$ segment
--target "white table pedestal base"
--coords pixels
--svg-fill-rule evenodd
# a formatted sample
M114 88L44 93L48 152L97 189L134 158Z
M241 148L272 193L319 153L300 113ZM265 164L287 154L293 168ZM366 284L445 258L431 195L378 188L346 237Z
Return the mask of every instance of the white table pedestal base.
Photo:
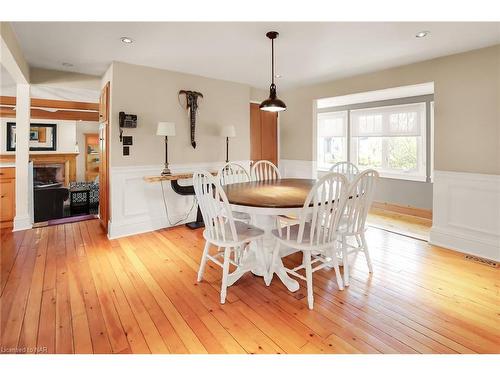
M233 272L228 277L228 287L235 282L246 272L251 271L254 275L266 278L270 265L275 244L275 239L271 232L276 226L276 217L269 215L262 215L252 214L252 224L266 232L263 239L259 241L252 242L249 249L241 261L241 265ZM278 258L275 268L275 273L281 281L292 293L299 289L299 283L288 275L282 262L281 258Z

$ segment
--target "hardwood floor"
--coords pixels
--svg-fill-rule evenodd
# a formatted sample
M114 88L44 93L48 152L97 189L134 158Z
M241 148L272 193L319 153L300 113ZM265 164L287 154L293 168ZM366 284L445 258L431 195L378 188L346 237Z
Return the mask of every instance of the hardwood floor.
M429 241L430 232L432 225L432 220L389 211L376 208L372 208L368 214L367 223L370 226L403 235L426 241Z
M296 293L289 293L276 278L268 288L261 278L248 274L228 290L228 300L225 305L219 305L220 268L208 263L204 282L196 283L196 274L203 245L201 232L180 227L109 241L101 231L98 221L92 220L13 233L1 231L1 352L32 351L51 353L500 353L500 270L467 261L462 254L431 246L424 242L373 228L367 231L375 272L370 278L362 254L353 260L351 285L343 291L338 290L333 272L323 270L314 274L315 311L308 310L304 286ZM287 258L287 263L296 263L299 258L295 255Z

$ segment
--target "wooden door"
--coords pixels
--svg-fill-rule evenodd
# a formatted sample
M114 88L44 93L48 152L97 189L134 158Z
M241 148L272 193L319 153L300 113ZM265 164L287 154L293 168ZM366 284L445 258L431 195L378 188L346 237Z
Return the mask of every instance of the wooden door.
M255 161L262 160L269 160L278 166L278 148L277 117L277 113L273 112L261 111L259 108L259 104L251 103L250 106L250 124L251 160Z
M109 89L110 83L108 82L102 90L100 95L99 106L99 122L102 123L108 123L109 121Z
M106 234L108 230L109 212L109 146L109 89L110 83L108 82L101 92L100 103L100 118L104 121L100 121L99 130L99 158L100 162L99 169L99 215L100 223Z

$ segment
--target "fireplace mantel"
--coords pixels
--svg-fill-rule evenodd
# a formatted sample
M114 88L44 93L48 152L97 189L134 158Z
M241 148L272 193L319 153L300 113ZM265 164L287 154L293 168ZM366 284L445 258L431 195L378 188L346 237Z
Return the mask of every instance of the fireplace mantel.
M55 164L65 164L65 185L68 186L69 182L76 181L76 157L80 154L76 153L60 153L54 152L50 153L36 152L30 152L29 156L29 160L33 162L34 165ZM0 160L5 161L15 161L15 154L0 154Z

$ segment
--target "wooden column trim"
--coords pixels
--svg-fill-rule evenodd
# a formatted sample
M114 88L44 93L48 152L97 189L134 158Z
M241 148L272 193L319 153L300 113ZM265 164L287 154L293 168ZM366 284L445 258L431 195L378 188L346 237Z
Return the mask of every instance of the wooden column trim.
M63 120L70 120L93 121L97 122L99 118L98 112L90 111L79 111L63 110L59 110L55 112L48 111L41 109L35 108L31 108L31 113L30 118L33 119ZM9 118L16 118L16 111L11 109L5 108L0 108L0 117Z
M92 121L99 121L99 104L97 103L70 101L32 98L31 101L31 119L73 120ZM14 108L16 105L16 97L8 96L0 96L0 117L15 118L16 112ZM47 110L51 109L56 111Z
M57 100L45 99L31 98L31 107L51 108L56 109L78 110L83 111L99 111L99 103L73 101ZM0 96L0 105L15 106L16 104L16 97L10 96Z

